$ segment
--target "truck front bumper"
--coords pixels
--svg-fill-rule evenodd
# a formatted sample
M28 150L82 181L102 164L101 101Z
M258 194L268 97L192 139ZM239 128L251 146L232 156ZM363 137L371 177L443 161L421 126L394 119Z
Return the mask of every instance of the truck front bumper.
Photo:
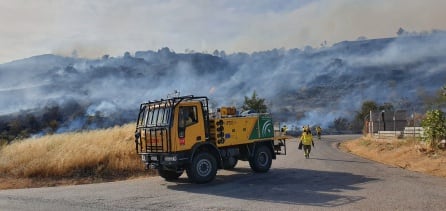
M145 163L147 168L156 169L160 167L161 165L163 168L174 169L178 169L178 168L190 163L190 158L189 153L144 153L140 154L142 162L144 162Z

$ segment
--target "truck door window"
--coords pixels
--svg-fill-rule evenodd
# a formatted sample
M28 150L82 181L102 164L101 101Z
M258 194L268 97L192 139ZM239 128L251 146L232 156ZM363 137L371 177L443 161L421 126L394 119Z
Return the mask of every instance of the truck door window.
M181 106L179 110L178 127L179 125L178 133L179 131L179 137L184 137L185 132L185 128L198 122L197 113L197 108L194 106Z
M197 122L197 111L195 106L183 106L185 107L180 107L179 114L179 126L182 127L186 127L193 124Z

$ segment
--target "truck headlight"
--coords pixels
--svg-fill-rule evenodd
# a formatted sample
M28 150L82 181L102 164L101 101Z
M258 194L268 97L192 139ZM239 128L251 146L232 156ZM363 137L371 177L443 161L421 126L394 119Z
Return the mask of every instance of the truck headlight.
M148 155L141 155L141 158L143 162L144 162L148 161L147 156Z
M164 161L177 161L177 157L175 156L165 156L164 159Z

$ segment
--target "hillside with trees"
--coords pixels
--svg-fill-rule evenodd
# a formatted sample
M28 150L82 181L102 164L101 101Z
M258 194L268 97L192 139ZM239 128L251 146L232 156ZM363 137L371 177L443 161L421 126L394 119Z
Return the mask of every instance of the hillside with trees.
M125 52L122 56L114 57L106 54L97 59L90 59L52 55L42 55L11 62L0 65L0 76L2 80L0 87L0 138L4 143L31 136L110 127L135 121L139 104L145 101L162 98L174 90L179 90L182 95L202 95L210 97L212 106L235 106L238 110L242 109L244 97L249 96L255 91L277 120L298 128L302 125L321 125L328 132L361 132L363 122L358 120L363 117L361 105L366 101L375 102L377 106L392 105L394 110L409 110L408 114L413 113L423 114L434 106L441 106L436 97L439 89L446 83L446 32L434 31L427 33L398 33L398 36L384 39L361 39L336 43L331 46L325 45L318 48L306 47L302 49L274 49L266 51L249 53L228 53L216 49L212 54L189 51L184 53L178 53L167 47L154 51Z

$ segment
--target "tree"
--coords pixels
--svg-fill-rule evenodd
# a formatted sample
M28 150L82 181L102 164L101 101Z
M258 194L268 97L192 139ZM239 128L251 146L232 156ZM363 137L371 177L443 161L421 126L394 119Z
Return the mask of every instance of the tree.
M438 108L445 108L446 106L446 85L445 85L439 90L437 102L438 106Z
M382 111L383 110L387 112L388 111L394 111L394 107L393 104L386 102L388 103L385 103L379 106L378 109L378 110Z
M340 118L336 118L333 122L333 125L336 131L343 131L348 130L350 126L349 127L349 123L347 119L339 117Z
M43 115L43 120L47 122L51 121L52 120L61 120L62 116L60 111L59 106L54 106L50 107L45 107L45 111Z
M426 135L426 139L430 142L431 147L433 148L437 145L438 141L446 137L446 117L443 111L436 109L438 110L431 110L426 113L426 117L422 120L422 126Z
M9 128L9 133L12 134L16 135L20 133L20 132L23 128L23 125L19 118L18 118L16 119L15 119L9 122L8 126Z
M404 29L400 27L397 32L397 35L400 36L407 34L407 33Z
M212 55L215 56L219 57L217 56L219 56L219 52L216 48L216 50L214 50Z
M365 101L362 103L361 110L359 111L357 111L355 119L353 122L353 130L357 131L361 131L364 127L364 121L366 117L370 114L370 111L374 111L378 109L378 106L376 102L372 101Z
M322 43L321 41L321 45L320 43L321 48L326 48L328 45L327 41L325 39Z
M125 52L124 54L124 58L131 58L131 54L129 52Z
M378 106L376 102L372 101L364 101L361 107L361 109L357 114L357 115L356 119L360 120L362 122L366 116L370 114L370 111L374 111L378 109Z
M60 111L59 106L55 106L51 107L47 107L45 108L45 112L43 115L42 120L46 127L48 127L54 132L55 132L57 127L58 127L60 122L62 122L63 117L61 112Z
M356 39L358 41L362 41L367 40L367 37L363 36L361 36Z
M28 130L32 133L34 133L38 132L41 128L40 129L40 124L36 117L34 115L30 114L29 114L27 115L26 116L26 126Z
M51 120L49 123L50 132L51 134L55 133L57 129L59 126L59 122L55 120Z
M267 111L267 107L265 104L265 99L261 98L258 97L255 91L254 91L250 99L249 97L245 96L245 100L243 105L242 108L244 110L252 110L259 113L266 113Z

